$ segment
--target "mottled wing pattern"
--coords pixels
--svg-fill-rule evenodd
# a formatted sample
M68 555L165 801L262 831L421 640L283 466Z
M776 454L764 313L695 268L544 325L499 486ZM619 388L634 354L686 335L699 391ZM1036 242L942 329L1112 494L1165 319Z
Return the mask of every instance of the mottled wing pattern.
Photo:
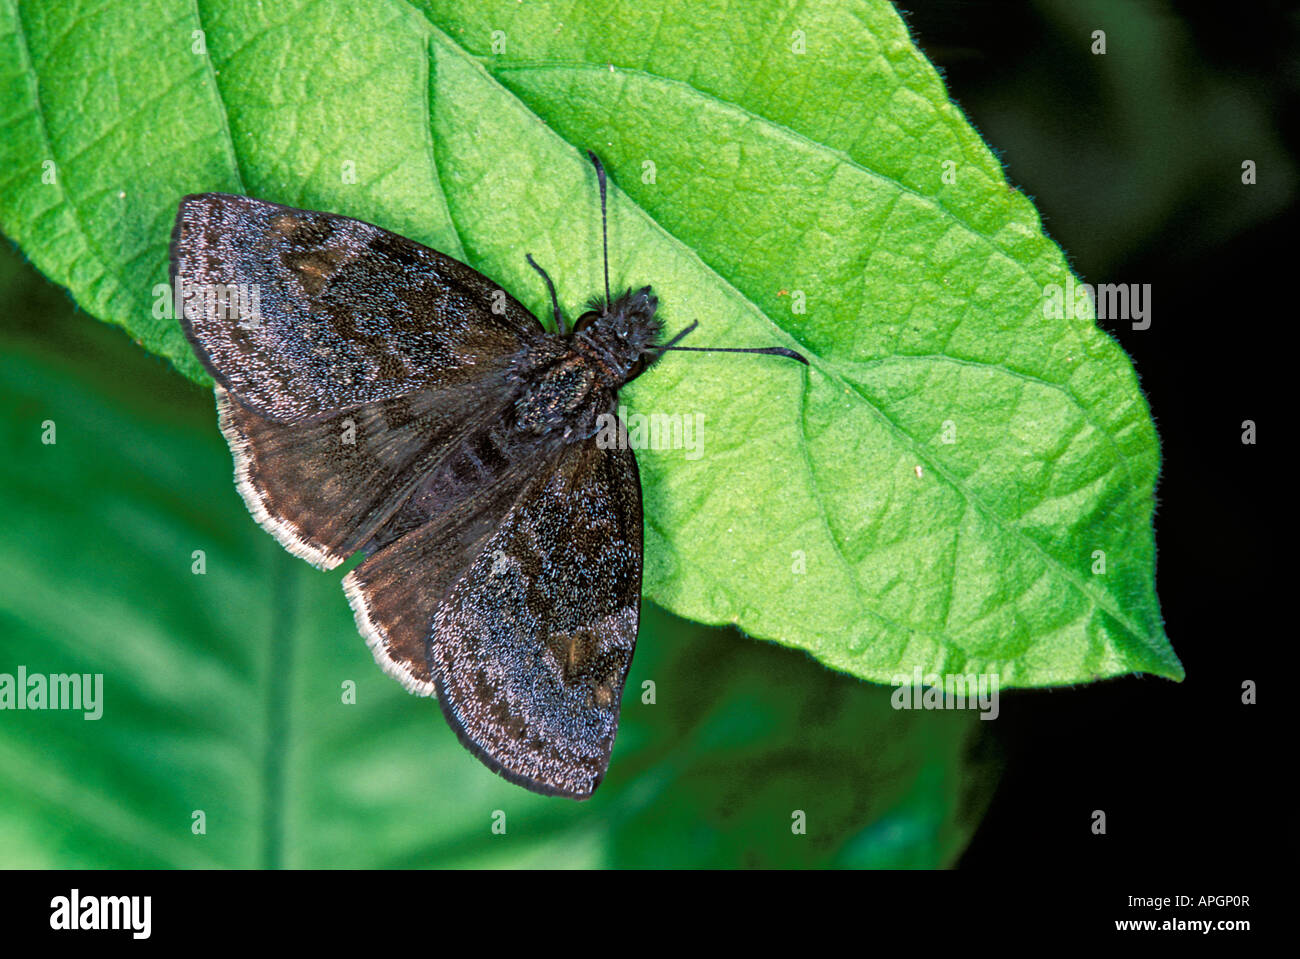
M628 449L600 449L593 439L566 447L564 458L533 494L518 504L437 610L429 656L442 709L464 743L496 772L537 791L579 798L589 797L604 777L617 728L621 697L635 647L642 576L642 521L640 484L634 454Z
M172 281L185 297L182 328L215 380L220 424L234 455L237 486L253 516L291 552L327 569L372 543L379 529L401 510L417 485L466 434L497 418L512 397L505 376L516 355L543 332L530 313L470 267L405 238L357 220L224 194L186 196L180 203L171 250Z
M510 473L514 480L498 483L476 510L425 525L374 554L345 579L345 587L367 638L405 648L408 655L425 646L429 669L420 679L433 684L445 714L465 745L505 778L541 792L584 799L592 794L605 772L616 732L621 695L636 644L642 569L641 492L634 455L629 449L600 449L593 438L561 448L544 471Z
M390 399L423 390L459 388L500 367L543 330L527 309L472 268L404 237L352 218L288 207L225 193L189 195L181 201L171 244L171 279L184 301L181 325L211 376L239 403L267 419L294 423L360 404Z

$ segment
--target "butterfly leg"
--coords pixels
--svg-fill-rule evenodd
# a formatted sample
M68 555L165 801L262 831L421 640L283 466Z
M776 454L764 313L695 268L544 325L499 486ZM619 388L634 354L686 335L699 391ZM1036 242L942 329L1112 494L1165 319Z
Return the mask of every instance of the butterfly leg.
M554 317L557 331L561 334L567 333L567 327L559 307L555 288L551 279L544 269L539 266L533 259L530 254L526 254L526 258L531 267L538 272L546 284L552 303Z

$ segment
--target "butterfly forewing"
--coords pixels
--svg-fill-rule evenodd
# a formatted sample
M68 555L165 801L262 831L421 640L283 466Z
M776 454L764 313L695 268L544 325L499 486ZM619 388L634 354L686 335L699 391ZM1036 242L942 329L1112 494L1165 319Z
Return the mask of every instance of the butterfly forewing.
M472 268L413 241L364 222L331 214L301 210L239 196L212 193L187 196L181 201L171 247L172 285L184 303L180 323L213 378L243 405L270 419L293 422L422 390L459 388L508 363L524 344L542 334L541 326L525 308Z
M642 514L636 462L630 449L600 449L594 438L564 447L559 464L521 497L436 610L429 658L442 709L467 746L505 777L539 791L580 798L589 797L604 776L617 728L619 707L637 636L642 568Z

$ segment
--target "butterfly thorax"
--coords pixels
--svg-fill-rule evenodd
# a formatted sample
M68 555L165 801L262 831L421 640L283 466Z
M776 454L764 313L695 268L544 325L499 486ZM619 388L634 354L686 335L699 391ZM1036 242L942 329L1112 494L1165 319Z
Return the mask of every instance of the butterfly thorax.
M521 391L515 403L516 427L536 433L561 432L565 439L580 439L596 434L598 416L614 409L618 388L639 375L658 356L653 349L661 328L655 316L658 301L647 286L634 293L629 290L612 302L598 301L576 321L573 333L543 336L516 357L512 373Z

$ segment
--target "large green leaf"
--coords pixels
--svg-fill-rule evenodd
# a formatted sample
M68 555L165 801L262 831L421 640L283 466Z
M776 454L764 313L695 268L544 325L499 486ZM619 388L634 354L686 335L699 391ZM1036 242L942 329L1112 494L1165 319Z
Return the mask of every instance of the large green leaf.
M119 325L196 380L203 376L173 322L150 314L178 196L217 188L366 218L464 258L542 313L545 293L522 259L529 250L558 277L564 301L573 306L600 288L599 223L591 173L575 146L593 147L606 158L617 184L611 206L612 268L617 283L654 283L671 329L699 319L695 345L793 345L810 357L810 368L768 358L673 355L624 392L632 412L704 415L701 457L678 450L643 450L647 538L646 594L678 613L805 649L824 663L876 682L922 670L999 673L1004 686L1072 682L1138 670L1180 679L1183 671L1164 634L1154 589L1153 492L1159 460L1155 431L1127 357L1091 320L1046 318L1043 290L1071 277L1064 257L958 111L886 2L721 2L440 3L201 0L198 4L0 1L0 122L5 127L0 221L38 266L94 314Z
M432 701L409 696L377 669L356 630L335 573L323 574L290 557L250 521L230 481L230 455L211 428L211 395L180 380L116 335L8 282L17 258L0 254L0 410L0 497L7 506L0 542L0 673L103 673L103 716L88 722L76 711L0 711L0 867L580 865L702 866L839 864L931 867L948 863L965 846L993 782L971 752L985 726L970 713L908 713L890 709L889 692L828 671L806 658L647 609L609 778L587 804L533 795L494 776L462 748ZM206 835L191 832L193 811L206 813ZM791 832L795 810L806 813L807 834ZM495 810L505 812L506 835L491 832ZM205 573L194 573L194 550L204 551ZM343 701L347 681L356 683L356 704ZM643 702L645 682L654 681L654 705ZM52 422L54 444L41 442Z

